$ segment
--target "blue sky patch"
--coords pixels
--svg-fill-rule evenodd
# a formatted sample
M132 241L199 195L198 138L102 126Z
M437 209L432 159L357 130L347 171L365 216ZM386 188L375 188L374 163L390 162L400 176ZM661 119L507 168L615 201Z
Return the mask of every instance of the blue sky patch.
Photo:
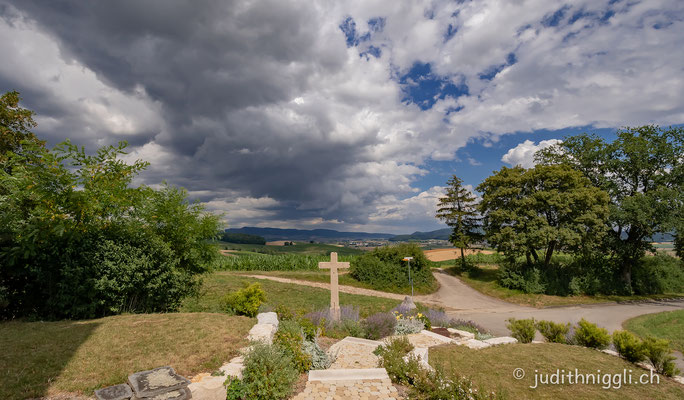
M430 109L438 99L443 99L448 96L455 98L469 94L468 86L464 83L455 84L449 77L440 76L433 74L429 63L415 63L408 73L400 77L399 82L402 86L405 96L402 101L416 104L423 110Z
M558 26L561 21L564 17L566 13L570 8L570 5L565 5L553 13L547 15L542 19L541 24L545 27L553 27Z

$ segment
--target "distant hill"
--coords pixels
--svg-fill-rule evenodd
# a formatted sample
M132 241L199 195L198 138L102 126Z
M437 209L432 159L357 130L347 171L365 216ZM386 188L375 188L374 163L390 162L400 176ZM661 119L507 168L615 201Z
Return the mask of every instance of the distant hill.
M389 239L391 241L400 241L423 240L435 239L438 240L448 240L451 233L451 228L446 228L428 232L423 232L417 231L411 234L397 235L394 236Z
M269 241L280 240L293 240L306 241L315 240L320 241L343 240L388 239L394 236L393 234L383 233L351 232L342 232L334 230L324 229L307 230L293 229L268 228L250 227L243 227L241 228L233 228L225 229L225 233L237 233L261 236Z

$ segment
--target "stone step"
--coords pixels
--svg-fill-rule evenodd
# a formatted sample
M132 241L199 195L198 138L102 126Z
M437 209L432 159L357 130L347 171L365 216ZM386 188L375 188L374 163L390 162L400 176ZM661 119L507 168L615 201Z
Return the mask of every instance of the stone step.
M367 368L363 369L338 369L316 370L309 371L308 382L319 381L347 381L370 380L388 380L389 377L385 368Z

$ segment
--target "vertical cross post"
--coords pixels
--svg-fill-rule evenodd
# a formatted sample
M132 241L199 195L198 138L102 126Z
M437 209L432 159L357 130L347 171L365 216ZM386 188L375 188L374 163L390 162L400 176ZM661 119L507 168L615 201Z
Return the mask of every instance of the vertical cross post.
M332 321L340 321L340 315L339 293L338 278L338 268L350 268L350 262L337 262L337 252L330 252L331 262L319 262L319 269L330 269L331 288L330 286L331 293L330 312Z

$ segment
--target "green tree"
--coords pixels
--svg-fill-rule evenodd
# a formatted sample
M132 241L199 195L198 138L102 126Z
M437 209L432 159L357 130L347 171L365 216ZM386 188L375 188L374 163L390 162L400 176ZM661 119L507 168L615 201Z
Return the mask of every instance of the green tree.
M519 166L512 168L503 167L478 186L478 191L483 193L479 209L484 217L484 227L487 239L511 260L520 255L526 256L528 266L539 262L548 267L555 250L563 249L578 252L588 252L595 247L596 240L604 233L605 220L608 214L608 195L603 191L595 187L579 172L568 166L560 165L548 166L539 165L527 170Z
M648 125L639 127L621 129L617 131L617 139L610 143L596 135L584 134L567 138L561 143L541 151L537 154L538 161L547 164L564 164L582 172L596 186L607 192L610 197L610 213L606 229L609 233L604 240L605 247L620 261L622 279L630 292L632 269L648 251L654 251L649 239L656 233L664 233L677 228L682 214L682 194L684 190L684 128L672 128L664 129L657 126Z
M15 91L11 91L4 94L0 97L0 163L4 163L7 159L10 152L17 153L21 153L23 146L22 142L27 141L39 146L43 146L44 142L38 139L30 130L36 126L36 122L33 119L33 112L19 106L20 98L19 93Z
M439 199L438 209L436 213L436 218L444 221L452 230L450 240L454 246L460 249L462 266L465 268L466 262L464 250L470 247L471 244L481 239L482 235L479 230L479 216L477 210L477 206L476 197L468 190L463 185L463 181L454 175L447 181L447 185L445 196Z

